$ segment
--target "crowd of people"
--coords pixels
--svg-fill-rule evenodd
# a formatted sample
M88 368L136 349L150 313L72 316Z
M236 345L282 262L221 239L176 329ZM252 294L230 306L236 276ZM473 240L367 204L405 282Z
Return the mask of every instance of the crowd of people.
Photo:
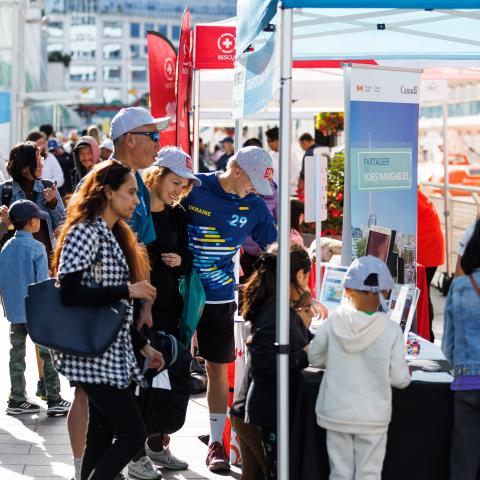
M68 415L67 423L77 480L119 480L126 465L131 478L162 479L161 468L188 469L188 462L175 456L169 446L171 428L151 420L151 410L137 393L152 388L146 377L158 376L173 363L160 343L152 341L152 332L161 332L181 343L184 338L182 319L186 299L179 286L184 279L198 277L205 301L200 317L195 319L197 355L205 362L210 430L206 463L211 472L228 472L231 466L223 444L229 393L227 367L235 358L234 317L238 310L251 325L245 376L228 414L240 439L243 480L277 479L276 335L278 127L265 132L270 153L253 137L235 152L232 136L224 138L214 173L201 161L199 173L194 173L191 157L177 147L159 147L161 131L168 127L169 118L155 119L141 106L121 109L112 120L109 138L101 140L96 126L79 136L72 132L63 144L46 124L11 149L7 169L10 179L0 184L0 291L10 328L10 391L7 414L37 413L41 408L27 399L25 388L25 346L28 330L25 306L28 285L56 277L63 306L97 308L123 301L127 306L120 329L106 352L93 358L54 351L38 346L39 395L47 401L47 415ZM302 369L311 364L326 369L317 400L317 423L326 430L331 480L380 479L392 409L391 387L406 388L410 382L402 330L387 317L385 299L394 286L389 270L380 259L368 256L353 261L342 284L350 301L328 318L326 309L312 297L308 287L312 262L300 232L303 219L303 202L297 198L291 200L289 403L292 412ZM465 275L454 280L447 302L444 351L455 371L455 427L452 451L452 479L475 478L459 472L479 468L479 390L477 313L480 225L475 224L460 264ZM72 405L60 396L59 373L66 377L75 391ZM291 172L291 194L303 191L304 161L297 172ZM237 306L234 256L241 250L241 285ZM317 145L308 133L298 139L307 157ZM308 330L315 315L325 319L315 336ZM429 266L432 276L442 259L434 255Z

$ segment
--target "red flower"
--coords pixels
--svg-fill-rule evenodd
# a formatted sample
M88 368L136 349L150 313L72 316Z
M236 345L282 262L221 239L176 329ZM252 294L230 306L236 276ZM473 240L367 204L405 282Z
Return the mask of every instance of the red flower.
M338 192L336 196L336 200L338 201L342 201L343 199L343 192Z
M342 212L336 209L334 209L331 214L333 218L337 218L341 216Z

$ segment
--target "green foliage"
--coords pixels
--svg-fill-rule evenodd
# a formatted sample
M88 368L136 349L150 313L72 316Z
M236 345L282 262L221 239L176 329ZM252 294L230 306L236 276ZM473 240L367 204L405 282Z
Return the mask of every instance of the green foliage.
M342 231L343 213L344 183L344 152L342 151L336 154L329 163L327 179L328 183L327 204L327 209L328 215L326 221L322 222L322 235L330 236L335 235L341 235Z
M53 51L49 53L48 57L48 61L54 63L63 63L67 69L69 65L71 60L71 55L69 54L63 53L59 51Z

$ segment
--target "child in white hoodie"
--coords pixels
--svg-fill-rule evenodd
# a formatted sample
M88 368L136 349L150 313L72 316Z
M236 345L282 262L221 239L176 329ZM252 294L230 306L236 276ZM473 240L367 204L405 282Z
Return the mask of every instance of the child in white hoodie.
M385 312L386 306L383 294L392 289L393 280L384 262L372 255L356 259L349 268L342 284L351 304L339 308L319 329L309 348L308 358L311 364L318 367L327 365L318 396L316 410L318 424L327 430L327 445L330 467L330 480L380 480L387 440L387 432L392 410L391 387L406 388L412 380L405 359L405 352L403 334L400 326L389 319L385 313L378 311L380 304Z

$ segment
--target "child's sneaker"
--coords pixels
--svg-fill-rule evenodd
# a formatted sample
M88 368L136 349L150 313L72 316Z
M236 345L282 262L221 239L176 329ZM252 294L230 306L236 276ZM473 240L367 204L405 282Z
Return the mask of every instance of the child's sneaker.
M9 400L6 410L6 413L10 415L17 415L27 413L36 413L40 411L40 406L26 401L19 402L13 400Z
M47 416L64 415L68 414L71 404L71 403L65 400L64 400L60 397L57 401L53 402L49 401L48 403Z
M41 400L46 401L47 401L47 396L45 382L44 378L40 378L37 383L37 387L36 396L40 398Z

